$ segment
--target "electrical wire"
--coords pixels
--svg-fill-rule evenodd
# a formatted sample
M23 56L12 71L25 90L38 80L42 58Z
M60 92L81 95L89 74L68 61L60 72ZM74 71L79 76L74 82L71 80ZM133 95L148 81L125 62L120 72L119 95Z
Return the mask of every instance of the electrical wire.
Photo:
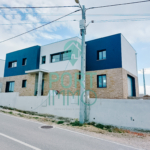
M76 5L77 6L50 6L36 7L0 7L0 9L26 9L33 8L31 9L38 8L60 8L73 7L80 7Z
M141 3L150 2L150 0L146 0L144 1L140 1L128 3L116 4L103 6L93 7L87 8L86 10L94 9L98 8L102 8L111 7L125 5L136 4Z
M37 24L42 23L40 24L44 23L48 23L46 22L35 22L33 23L19 23L5 24L0 24L0 26L3 25L11 25L9 26L16 25L21 25L28 24L26 25L31 24ZM65 22L78 21L80 20L64 20L62 21L56 21L55 23Z
M16 36L10 38L3 41L0 41L0 43L2 43L9 40L13 39L20 36L33 31L45 26L57 21L58 20L59 20L65 17L70 15L71 14L72 14L81 10L82 9L78 9L78 10L72 12L66 15L52 21L38 27L23 33Z
M146 13L148 14L87 14L87 16L96 16L94 17L99 16L97 17L102 16L150 16L150 14ZM43 17L44 16L61 16L66 14L56 14L42 13L28 13L18 14L20 13L16 14L8 14L0 13L0 15L29 15L38 16L39 15ZM73 15L69 15L72 16L81 16L81 14L71 14Z

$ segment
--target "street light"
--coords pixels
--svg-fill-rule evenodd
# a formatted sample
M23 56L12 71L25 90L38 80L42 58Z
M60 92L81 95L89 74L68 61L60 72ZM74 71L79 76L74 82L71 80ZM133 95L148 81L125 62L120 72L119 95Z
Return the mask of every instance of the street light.
M79 0L75 0L75 2L79 4Z

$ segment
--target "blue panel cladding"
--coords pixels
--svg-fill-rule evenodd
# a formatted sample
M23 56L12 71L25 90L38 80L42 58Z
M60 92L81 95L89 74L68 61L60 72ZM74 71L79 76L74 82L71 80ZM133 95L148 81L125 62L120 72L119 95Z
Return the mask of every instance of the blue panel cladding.
M122 64L121 47L121 34L117 34L115 35L114 35L98 39L86 42L86 71L104 70L107 69L122 68ZM97 58L98 56L97 52L101 50L106 50L106 59L104 60L98 60Z
M7 54L6 57L5 66L4 77L15 76L20 75L24 75L26 74L25 71L30 70L39 69L40 53L40 46L34 46L32 47L31 47L21 50L13 52ZM17 61L17 67L13 68L9 68L9 66L8 68L9 62L14 62L12 61ZM25 57L27 60L27 64L24 66L23 67L22 62Z

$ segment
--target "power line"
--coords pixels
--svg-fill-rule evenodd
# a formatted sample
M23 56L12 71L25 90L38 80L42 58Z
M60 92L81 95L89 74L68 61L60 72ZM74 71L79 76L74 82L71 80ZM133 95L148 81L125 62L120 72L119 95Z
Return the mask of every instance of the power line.
M44 6L42 7L0 7L0 9L29 9L32 8L30 9L39 8L60 8L73 7L80 7L78 6Z
M124 19L114 19L110 20L112 19L108 20L94 20L94 23L99 23L114 22L120 22L135 21L150 21L150 20L149 16L148 18L138 18ZM3 25L10 25L10 26L14 25L18 25L31 24L37 24L42 23L40 24L44 23L48 23L46 22L35 22L33 23L20 23L6 24L0 24L0 26ZM75 22L76 21L80 21L78 20L65 20L61 21L55 21L55 23L65 22L69 22L74 21Z
M72 14L81 10L81 9L74 11L66 15L54 20L43 25L28 31L24 33L18 35L10 38L3 41L0 41L0 43L3 43L4 42L15 38L25 34L38 29L42 27L52 23L65 17L70 15L71 14Z
M102 16L150 16L150 13L145 13L147 14L87 14L87 16L96 16L94 17L99 16L97 17ZM34 15L49 16L61 16L66 14L61 14L63 13L59 14L55 14L43 13L25 13L21 14L23 13L19 14L20 13L16 14L8 14L0 13L0 15L29 15L27 14ZM73 15L69 15L72 16L81 16L81 14L71 14Z
M135 4L141 3L150 2L150 0L144 0L146 1L141 1L128 3L117 4L111 5L102 6L94 7L87 8L86 10L94 9L98 8L102 8L111 7L124 5Z
M48 23L46 22L36 22L32 23L19 23L5 24L0 24L1 25L11 25L9 26L13 25L17 25L30 24L35 24L44 23ZM55 23L64 22L78 21L80 20L64 20L62 21L55 21Z

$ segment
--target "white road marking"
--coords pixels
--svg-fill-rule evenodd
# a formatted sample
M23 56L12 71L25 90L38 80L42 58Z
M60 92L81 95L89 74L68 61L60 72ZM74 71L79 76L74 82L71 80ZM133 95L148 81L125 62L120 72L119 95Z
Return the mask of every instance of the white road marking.
M65 129L55 126L56 127L52 126L55 128L56 128L70 132L82 135L92 138L104 141L115 144L126 147L131 148L137 150L143 150L145 149L140 149L130 146L115 142L100 138L98 138L85 134L77 132L71 130ZM29 120L17 117L18 116L12 116L8 114L6 114L0 113L1 114L6 115L12 117L16 117L14 118L21 119L22 120L31 122L39 124L46 125L46 124L41 123L34 121Z
M26 146L35 150L42 150L38 148L37 148L26 143L11 137L4 134L0 133L0 135L14 141Z

